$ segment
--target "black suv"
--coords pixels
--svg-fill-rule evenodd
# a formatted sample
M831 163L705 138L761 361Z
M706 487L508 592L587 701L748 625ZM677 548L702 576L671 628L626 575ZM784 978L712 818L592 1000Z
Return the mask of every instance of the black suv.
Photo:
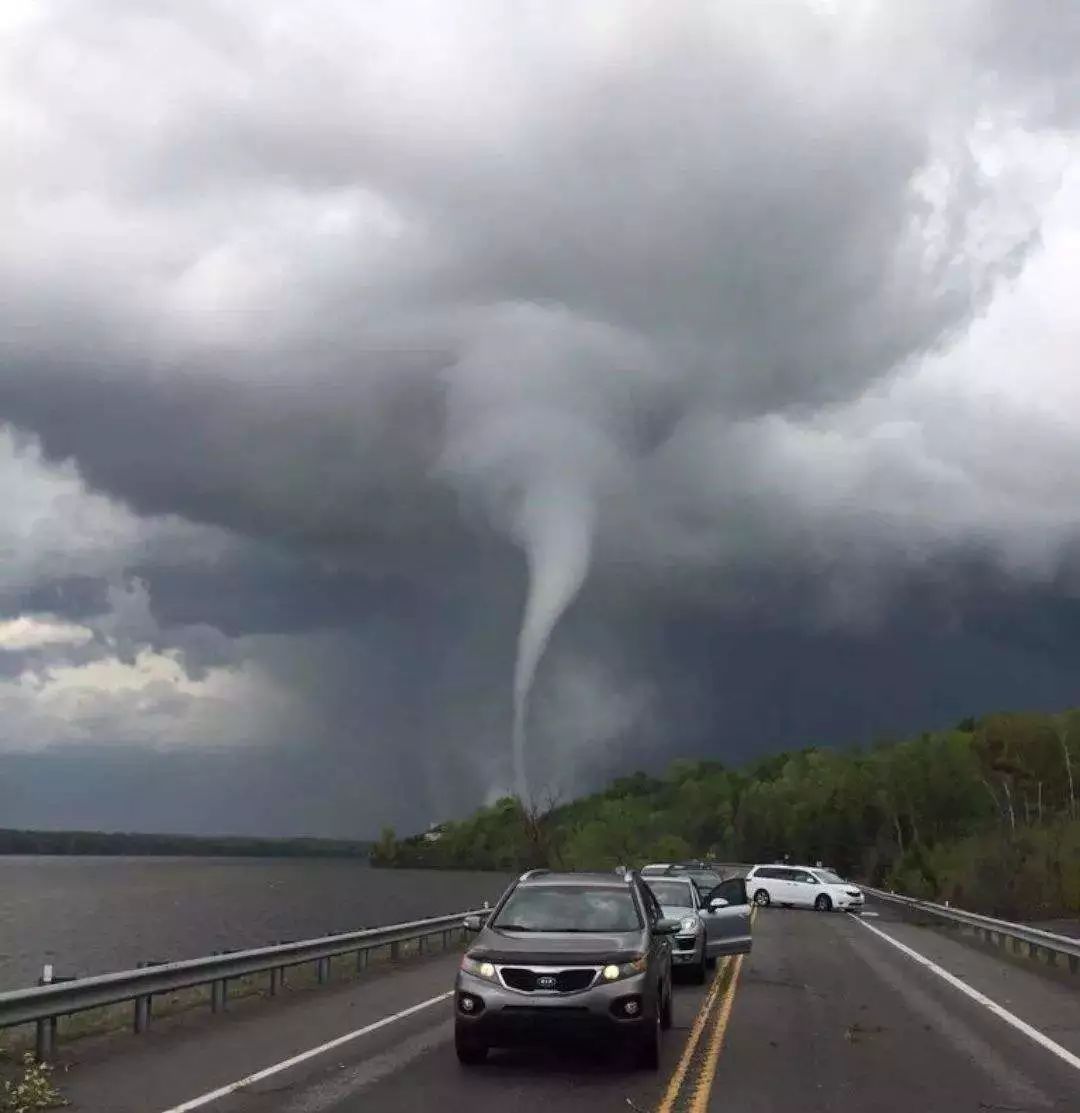
M484 1061L488 1048L566 1035L596 1034L615 1038L630 1046L639 1065L654 1069L659 1065L661 1029L671 1026L672 940L680 921L665 919L654 896L634 872L622 877L609 874L560 873L534 869L511 886L490 913L466 918L465 928L480 933L463 958L455 987L455 1041L458 1058L468 1065Z

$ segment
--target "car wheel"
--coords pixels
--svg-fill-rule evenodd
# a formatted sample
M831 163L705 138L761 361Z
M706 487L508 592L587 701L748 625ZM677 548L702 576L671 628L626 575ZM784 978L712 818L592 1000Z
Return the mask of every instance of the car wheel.
M667 1030L671 1028L673 1019L673 990L671 984L669 983L664 999L660 1020L661 1028Z
M488 1052L488 1046L474 1037L455 1029L455 1048L458 1060L465 1065L479 1065L486 1060Z
M825 894L821 894L816 898L814 905L815 910L819 912L831 912L833 907L832 902L829 896Z
M717 959L715 956L708 956L706 959L706 965L707 969L712 970L716 969Z
M647 1030L640 1035L635 1057L637 1066L642 1069L651 1070L658 1070L660 1062L661 1026L661 1008L657 1001L654 1022L647 1026Z
M770 895L765 889L760 889L755 892L753 899L755 904L760 907L767 907L770 903Z

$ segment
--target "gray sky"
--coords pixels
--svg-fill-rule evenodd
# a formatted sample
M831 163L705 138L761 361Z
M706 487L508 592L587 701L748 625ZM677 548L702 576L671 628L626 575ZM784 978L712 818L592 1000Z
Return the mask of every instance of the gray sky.
M1075 261L1080 257L1080 17L1069 5L980 0L902 5L868 0L552 5L486 3L72 2L5 3L0 19L0 201L5 212L0 301L0 824L360 835L458 814L509 787L514 658L529 580L572 587L575 560L588 571L541 660L529 713L529 770L535 787L571 795L627 768L698 753L734 762L779 747L872 740L996 708L1076 704L1080 640L1080 387Z

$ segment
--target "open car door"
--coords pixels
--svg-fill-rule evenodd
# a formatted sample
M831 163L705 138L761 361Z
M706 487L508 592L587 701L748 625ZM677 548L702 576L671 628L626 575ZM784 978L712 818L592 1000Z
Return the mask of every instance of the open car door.
M706 932L706 953L711 958L723 955L751 952L752 947L750 919L751 907L744 878L731 878L714 887L705 898L701 913Z

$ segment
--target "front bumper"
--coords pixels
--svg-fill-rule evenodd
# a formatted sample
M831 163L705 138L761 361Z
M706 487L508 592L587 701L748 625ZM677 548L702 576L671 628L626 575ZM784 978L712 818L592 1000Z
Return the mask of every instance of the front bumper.
M865 905L865 899L863 895L853 896L845 894L835 898L835 904L838 909L846 911L861 911Z
M546 993L517 991L460 970L455 987L455 1019L460 1031L490 1046L585 1036L631 1040L649 1024L655 1023L656 993L649 991L649 976L647 972L614 982L599 983L577 993ZM628 1017L623 1007L627 1000L637 1001L637 1013ZM461 1008L465 996L473 999L474 1007L470 1013Z
M705 938L703 933L699 932L692 935L679 935L675 937L671 955L673 966L694 965L700 965L705 959Z

